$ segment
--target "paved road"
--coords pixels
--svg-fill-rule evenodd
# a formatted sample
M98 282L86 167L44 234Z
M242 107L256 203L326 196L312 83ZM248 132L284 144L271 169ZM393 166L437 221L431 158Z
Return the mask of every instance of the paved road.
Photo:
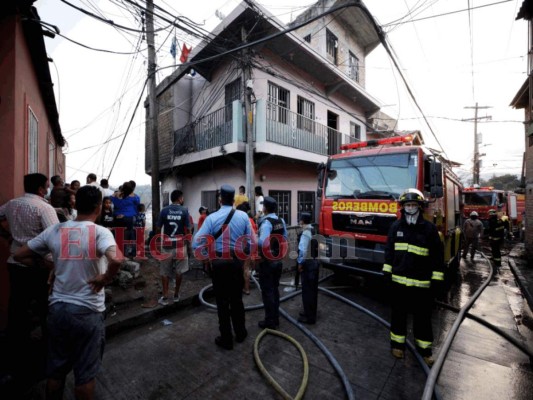
M166 317L173 324L163 325L160 319L109 339L104 358L104 370L97 382L97 398L102 400L165 399L275 399L280 398L259 373L252 356L253 341L259 332L257 322L263 318L263 310L247 312L248 340L229 351L216 347L213 342L218 333L216 313L203 307L192 306ZM412 355L408 354L405 360L395 360L390 356L387 329L368 316L322 293L319 298L319 322L311 329L335 356L347 374L357 399L420 399L424 390L425 376ZM463 322L438 381L443 400L474 399L530 399L533 392L533 374L528 358L499 336L476 323L468 320ZM523 300L508 268L505 264L471 311L528 343L533 350L533 320L531 312ZM311 368L305 399L345 399L342 383L326 359L300 330L283 319L280 329L297 339L306 350ZM302 365L299 354L290 343L268 335L261 343L260 354L268 370L290 394L296 394L302 375ZM476 263L462 263L457 282L450 293L450 302L457 306L463 305L488 274L488 263L476 258ZM379 292L370 280L358 285L350 279L350 287L336 290L388 320L388 309L384 294ZM454 320L456 314L440 309L434 316L436 354ZM296 317L300 308L300 297L282 303L283 308ZM244 299L248 303L260 302L259 293L255 290ZM65 399L72 399L72 381L68 382ZM42 398L42 385L35 390L35 398ZM327 281L325 287L335 284Z

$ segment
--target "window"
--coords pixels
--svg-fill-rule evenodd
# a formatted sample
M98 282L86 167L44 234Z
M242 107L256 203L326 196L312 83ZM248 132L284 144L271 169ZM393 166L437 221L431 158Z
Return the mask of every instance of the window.
M35 115L32 110L28 106L28 173L38 173L38 121Z
M53 141L49 141L49 175L47 176L51 177L55 175L55 146Z
M211 191L202 191L201 194L201 200L202 204L200 205L207 207L209 211L209 213L211 213L215 211L219 208L218 196L218 192L217 190L213 190Z
M290 108L290 93L288 90L269 82L268 91L268 110L267 108L268 119L286 124L288 123L289 115L288 111Z
M277 202L278 206L278 210L277 215L283 218L287 225L289 225L291 220L291 191L285 191L269 190L269 196L273 197Z
M361 126L353 122L350 122L350 133L351 143L362 140L361 139Z
M338 40L336 36L329 30L327 28L326 33L326 51L329 56L333 59L333 63L337 66L338 58L337 56L338 52Z
M297 96L297 111L298 115L297 122L297 128L305 130L310 132L314 132L314 128L315 110L315 104L304 98Z
M350 50L349 55L349 74L350 78L351 78L357 82L359 82L359 60Z
M309 35L304 36L304 40L309 43L311 43L311 34L307 34Z
M241 79L240 77L225 86L225 105L228 106L232 104L236 100L241 100ZM225 116L225 121L232 121L232 107L226 107Z
M315 192L311 191L298 191L298 200L297 204L298 212L298 222L302 212L307 212L311 214L311 221L314 222L315 198Z

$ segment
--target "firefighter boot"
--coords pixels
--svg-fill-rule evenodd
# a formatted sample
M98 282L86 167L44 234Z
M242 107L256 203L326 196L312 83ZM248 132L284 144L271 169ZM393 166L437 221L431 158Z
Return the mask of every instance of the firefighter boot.
M425 356L427 357L423 357L424 361L428 367L432 367L433 363L434 365L434 360L432 356Z
M399 359L403 359L404 357L404 350L396 348L392 348L391 353L395 358Z

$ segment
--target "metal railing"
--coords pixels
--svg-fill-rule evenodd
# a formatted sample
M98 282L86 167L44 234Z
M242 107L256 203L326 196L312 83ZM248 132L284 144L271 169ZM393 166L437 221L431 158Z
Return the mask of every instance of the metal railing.
M232 142L233 136L232 105L230 104L218 110L199 118L193 123L185 126L179 129L174 132L174 156L179 156L187 153L200 151L224 145Z
M327 155L328 131L330 136L332 133L340 135L340 132L318 123L311 119L305 117L273 103L267 102L266 135L266 140L272 142L322 155Z

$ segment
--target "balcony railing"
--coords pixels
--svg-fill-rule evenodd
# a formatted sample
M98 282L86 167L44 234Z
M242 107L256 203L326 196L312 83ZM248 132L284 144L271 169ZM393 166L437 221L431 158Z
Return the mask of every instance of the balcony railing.
M328 155L328 137L340 137L340 132L318 123L311 119L305 117L273 103L267 102L266 119L266 140L272 142L322 155Z
M179 156L187 153L196 152L224 145L232 142L233 138L232 105L230 104L198 119L192 124L187 125L179 129L174 132L174 156Z

